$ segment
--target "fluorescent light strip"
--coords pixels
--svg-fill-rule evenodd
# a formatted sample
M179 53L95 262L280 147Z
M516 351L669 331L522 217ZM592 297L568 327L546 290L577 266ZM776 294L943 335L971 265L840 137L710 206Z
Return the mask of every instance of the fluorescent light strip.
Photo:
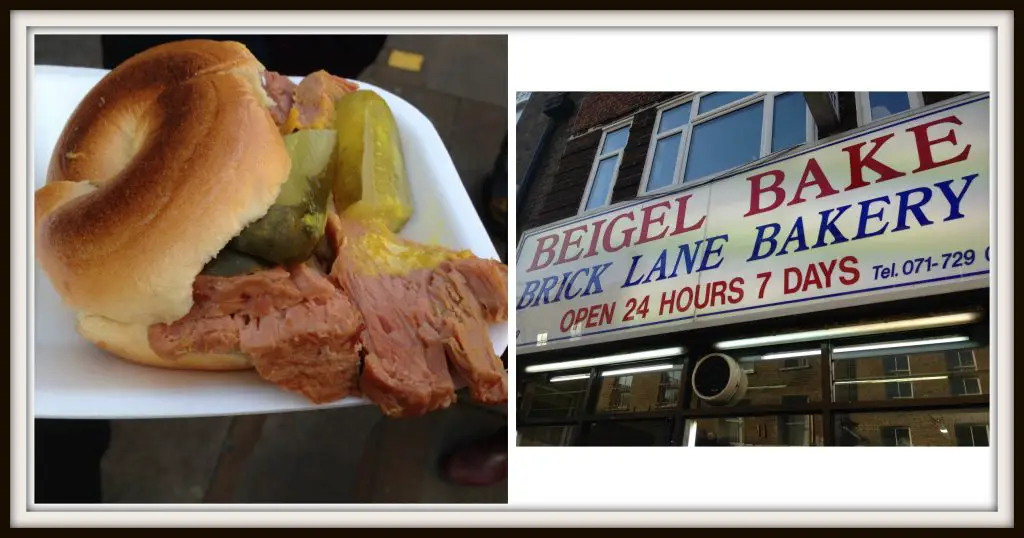
M867 324L836 328L792 333L719 342L716 347L722 350L728 350L765 345L791 343L810 340L861 335L964 324L977 320L980 316L976 313L961 313L945 315Z
M949 375L939 375L937 376L909 377L899 378L874 379L866 380L854 380L834 381L835 385L868 384L884 383L924 381L948 379Z
M631 368L616 370L606 371L602 373L602 377L609 377L613 376L655 371L668 370L675 368L677 368L677 365L669 364L660 364L658 365L646 366Z
M538 373L606 365L677 356L683 354L685 350L682 346L609 356L526 366L525 373Z
M931 339L898 341L839 347L834 348L833 353L837 354L861 351L869 351L895 348L912 347L962 342L969 340L967 336L952 336ZM761 356L761 360L772 360L805 357L820 356L820 350L802 350L793 352L771 353Z
M834 353L846 353L860 351L867 351L906 347L913 347L940 344L962 342L967 341L969 337L963 336L955 336L951 337L946 337L921 340L899 341L851 346L838 347L834 349Z
M571 381L577 380L586 379L590 378L590 373L584 374L579 374L559 376L550 377L549 382L553 383Z
M761 357L761 360L772 360L816 356L820 355L820 350L804 350L802 351L798 351L766 354Z

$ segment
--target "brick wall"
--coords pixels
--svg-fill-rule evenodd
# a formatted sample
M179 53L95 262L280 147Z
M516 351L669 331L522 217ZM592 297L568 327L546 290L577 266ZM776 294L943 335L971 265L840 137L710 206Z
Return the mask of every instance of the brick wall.
M637 197L641 183L648 150L657 113L656 109L650 108L635 115L631 126L628 140L623 153L615 185L613 186L612 203L616 203Z
M629 116L641 108L680 94L680 92L595 92L587 95L581 104L579 112L576 116L572 131L575 135L591 128L609 123Z
M629 406L625 408L611 408L613 388L617 378L609 377L602 379L596 410L600 412L643 412L660 410L666 408L658 399L662 372L633 375L628 398ZM674 404L666 406L670 408L677 407L678 399Z
M577 214L586 180L585 176L581 187L578 180L567 186L558 183L555 176L565 155L573 121L571 117L568 121L557 122L548 144L540 158L533 182L522 202L521 212L518 216L518 233L539 226ZM541 92L532 95L517 126L516 169L517 185L521 181L539 141L544 125L552 121L541 113L544 100L554 94ZM569 98L578 106L587 93L569 93ZM578 151L579 147L573 146L568 154Z

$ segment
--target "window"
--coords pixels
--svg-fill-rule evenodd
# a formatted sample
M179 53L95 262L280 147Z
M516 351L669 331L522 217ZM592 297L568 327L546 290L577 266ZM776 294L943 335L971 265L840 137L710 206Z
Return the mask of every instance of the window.
M689 420L684 433L683 445L692 447L705 446L820 446L824 444L821 415L795 415L789 416L757 415L726 418L716 418L706 417Z
M744 419L741 417L723 419L723 427L722 432L719 438L721 442L734 445L743 445Z
M885 376L904 379L908 379L911 373L909 362L909 356L905 355L891 356L883 358L883 365ZM886 388L886 399L913 398L913 383L908 380L906 381L890 381L885 384Z
M950 371L967 370L977 370L977 365L973 350L967 350L965 351L951 351L946 353L947 365Z
M609 409L629 409L631 406L631 392L633 376L621 376L614 379L610 398Z
M954 427L957 444L957 446L989 446L989 430L987 424L959 424Z
M542 426L520 427L517 431L517 446L569 446L572 442L573 437L575 430L574 426L568 425L557 425L555 426Z
M882 446L913 446L911 436L910 428L902 426L891 426L889 427L884 427L880 429Z
M811 437L811 423L810 416L806 415L783 415L778 418L778 431L779 445L788 446L809 446ZM782 396L782 405L805 404L809 402L809 398L805 396Z
M927 410L871 411L835 415L834 420L836 441L839 446L955 446L987 442L988 409L983 407L963 409Z
M976 377L962 377L958 378L954 378L950 381L954 396L973 395L979 395L983 393L980 379Z
M862 92L856 94L858 118L859 125L865 125L902 112L924 106L923 98L921 92Z
M804 144L816 138L816 127L801 93L712 92L687 96L681 101L674 101L660 107L656 120L641 188L641 194L661 190L683 182L701 180L760 159L770 154Z
M525 387L520 412L524 416L530 418L569 418L577 414L584 400L589 379L587 374L579 375L564 375L552 376L547 379L537 379L528 381Z
M889 346L898 346L879 351L869 349L860 351L835 351L833 358L833 393L836 402L867 402L908 398L920 399L947 398L953 396L975 396L988 394L988 349L984 347L957 349L943 349L937 346L926 350L920 345L902 345L900 341L893 342L889 337L871 343Z
M531 92L516 92L516 122L518 122L531 96Z
M680 390L682 375L682 370L675 370L661 373L660 378L657 407L670 407L678 404L680 396Z
M834 397L836 402L856 402L858 399L858 386L853 381L858 379L857 368L857 361L853 360L845 360L841 361L834 361Z
M581 211L585 212L606 206L610 203L613 187L617 176L622 154L629 137L629 124L624 125L619 124L603 132L599 148L584 197Z
M782 363L781 369L784 370L789 369L808 368L809 364L807 358L795 358L793 359L784 359Z

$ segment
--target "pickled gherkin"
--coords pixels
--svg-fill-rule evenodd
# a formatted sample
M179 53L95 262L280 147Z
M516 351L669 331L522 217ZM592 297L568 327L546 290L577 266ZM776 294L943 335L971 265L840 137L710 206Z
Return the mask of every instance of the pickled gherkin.
M302 262L311 256L325 231L327 207L335 177L334 157L337 145L337 136L335 130L303 130L285 136L284 140L291 162L291 169L288 177L274 203L263 217L249 225L229 244L231 248L276 264L292 264Z
M230 277L250 274L267 269L271 266L264 261L246 254L239 252L229 248L225 248L215 258L206 264L201 273L208 276Z
M392 232L400 232L413 214L413 201L407 177L397 124L386 102L376 93L360 89L343 97L336 103L336 124L338 136L337 177L334 189L335 204L340 213L346 216L363 220L380 219Z

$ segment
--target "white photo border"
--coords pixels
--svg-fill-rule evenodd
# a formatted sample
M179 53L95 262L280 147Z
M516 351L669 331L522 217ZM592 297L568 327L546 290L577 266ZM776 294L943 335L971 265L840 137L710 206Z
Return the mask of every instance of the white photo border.
M1012 526L1012 343L1012 131L1012 12L534 12L224 12L26 12L11 13L12 329L11 386L12 526L204 525L289 526L357 525L562 526L780 526L809 525L824 526ZM29 504L30 394L31 379L28 306L33 293L29 211L30 132L28 94L31 82L30 30L48 33L215 33L226 27L241 33L304 33L509 34L509 126L514 126L515 91L684 89L697 83L714 85L697 89L747 88L753 78L761 89L774 81L769 70L793 69L782 62L746 62L733 51L730 59L742 68L720 69L722 54L693 59L685 74L640 82L629 74L657 62L643 58L596 83L598 60L579 53L571 71L578 82L566 87L567 77L538 79L538 74L549 73L558 56L530 56L529 40L568 43L580 35L617 34L616 42L628 48L630 40L649 36L648 43L674 44L687 39L687 32L707 37L731 32L743 39L776 40L776 47L799 46L800 40L775 34L801 29L817 38L837 30L885 37L878 27L905 34L912 45L916 27L940 27L951 31L989 28L994 65L956 64L966 80L977 81L986 70L998 74L989 89L992 93L992 170L996 171L991 229L995 244L991 299L993 345L999 358L990 407L995 447L968 450L990 454L999 503L987 510L891 511L879 506L869 511L785 511L784 499L773 498L778 505L727 512L729 505L715 503L648 507L602 502L541 504L538 477L557 471L572 482L571 465L558 466L560 462L602 459L611 467L644 458L657 462L691 459L687 471L694 471L691 452L670 449L515 449L515 428L510 427L509 506L383 505L154 505L33 507ZM896 80L880 80L820 63L824 53L805 46L799 52L814 68L820 86L801 90L858 89L928 89L927 75L913 88ZM838 448L782 453L765 448L743 456L793 460L842 451L847 461L860 453ZM697 451L702 467L727 460L726 452ZM508 245L516 245L516 214L509 215ZM684 486L677 469L662 469L675 488ZM932 70L943 62L924 55L918 60ZM878 66L892 66L891 58L875 57ZM929 449L918 454L949 454L944 449ZM515 129L509 129L509 147L515 147ZM510 298L515 294L514 276L508 280ZM890 55L906 57L907 52L888 48ZM510 344L510 365L515 363L515 346ZM514 153L509 151L509 168L515 170ZM516 387L515 368L511 368L510 384ZM509 340L514 343L514 324L509 325ZM871 449L867 454L876 456L886 449ZM876 50L867 40L861 48Z

